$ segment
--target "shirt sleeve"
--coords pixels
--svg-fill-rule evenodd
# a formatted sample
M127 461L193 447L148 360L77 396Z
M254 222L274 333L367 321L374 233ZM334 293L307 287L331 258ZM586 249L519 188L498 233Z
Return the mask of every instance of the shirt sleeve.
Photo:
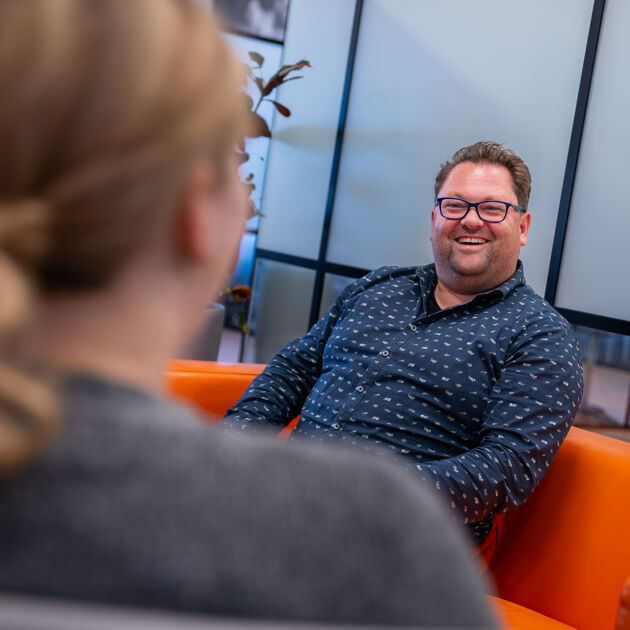
M535 324L523 331L514 341L497 380L491 390L482 420L479 443L475 448L455 456L414 466L422 477L446 497L451 508L463 517L464 524L471 524L490 519L523 503L543 477L570 428L582 398L583 386L582 362L578 344L568 324L557 322L546 325Z
M265 369L253 382L236 404L228 410L220 426L227 427L238 427L244 430L253 431L264 427L268 430L271 426L280 430L299 414L310 392L321 374L323 353L326 342L335 324L343 312L347 300L352 296L358 294L369 276L356 280L345 288L329 310L310 330L306 335L287 344L269 363Z

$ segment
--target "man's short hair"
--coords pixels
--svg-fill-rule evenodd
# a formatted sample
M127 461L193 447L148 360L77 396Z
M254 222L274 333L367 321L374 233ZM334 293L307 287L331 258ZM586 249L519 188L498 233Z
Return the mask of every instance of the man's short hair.
M494 141L481 141L459 149L450 160L443 163L435 181L435 204L440 190L448 176L455 167L463 162L486 163L499 165L507 168L511 175L513 184L513 188L518 200L518 204L523 208L527 209L531 188L531 174L526 164L515 152Z

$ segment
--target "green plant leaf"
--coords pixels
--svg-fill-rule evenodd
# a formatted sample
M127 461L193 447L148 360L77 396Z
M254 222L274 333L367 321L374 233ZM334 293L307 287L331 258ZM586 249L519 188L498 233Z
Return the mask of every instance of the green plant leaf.
M238 321L239 327L243 333L244 334L246 335L250 333L250 330L246 322L244 309L240 308L239 310L239 314Z
M264 57L258 53L254 51L249 51L248 54L250 58L254 63L258 64L258 67L262 66L264 62Z
M291 115L291 111L285 106L274 100L270 100L274 105L276 109L282 116L286 117L290 117Z

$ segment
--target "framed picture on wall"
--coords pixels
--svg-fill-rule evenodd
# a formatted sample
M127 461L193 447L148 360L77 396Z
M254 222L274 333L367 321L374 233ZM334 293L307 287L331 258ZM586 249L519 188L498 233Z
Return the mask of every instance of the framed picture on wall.
M212 4L216 10L222 17L229 29L244 35L281 43L284 41L285 31L289 0L214 0Z

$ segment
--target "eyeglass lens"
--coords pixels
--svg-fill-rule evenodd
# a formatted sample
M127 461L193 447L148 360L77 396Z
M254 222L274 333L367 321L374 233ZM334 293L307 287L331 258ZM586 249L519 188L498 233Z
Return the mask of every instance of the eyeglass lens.
M485 221L494 222L502 221L505 217L507 212L508 204L503 202L493 201L479 203L477 207L480 218ZM445 217L453 219L458 219L463 217L467 212L469 205L466 201L453 198L443 199L441 203L441 211Z

